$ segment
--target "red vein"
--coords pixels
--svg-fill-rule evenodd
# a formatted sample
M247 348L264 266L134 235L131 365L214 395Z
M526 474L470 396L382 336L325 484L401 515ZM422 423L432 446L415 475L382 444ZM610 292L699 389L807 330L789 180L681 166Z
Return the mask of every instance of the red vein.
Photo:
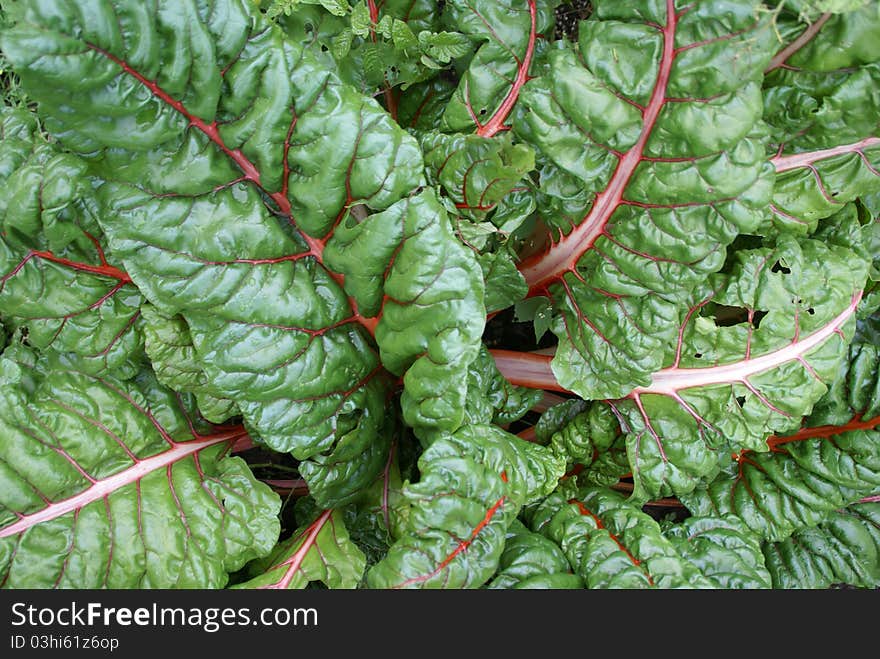
M777 174L802 167L809 167L818 161L840 155L856 153L863 155L862 150L880 145L880 137L868 137L858 142L825 149L794 154L786 156L778 155L769 160L775 166Z
M19 272L24 265L33 258L39 258L68 267L75 270L108 277L116 279L125 284L132 281L129 275L125 272L117 268L106 263L103 259L103 254L100 255L102 259L103 264L99 266L83 263L57 256L51 252L47 251L33 250L27 254L24 258L13 270L0 280L3 283Z
M259 170L240 149L232 149L225 142L220 134L219 125L216 120L210 123L195 115L180 101L176 99L159 86L157 82L147 78L122 59L95 44L87 43L88 47L104 56L116 64L126 73L143 85L155 96L186 118L190 125L200 131L237 165L243 173L243 180L249 181L260 188L277 206L281 213L290 220L309 249L301 257L312 256L323 265L323 252L326 246L327 238L323 239L314 238L297 227L291 211L292 207L284 188L280 191L270 191L263 185ZM358 321L374 336L378 318L364 318L358 313L356 300L349 296L349 302ZM344 291L345 276L325 267L326 271Z
M486 124L481 125L477 123L478 127L476 134L482 137L490 138L501 132L510 129L504 123L512 111L523 87L529 79L529 72L535 51L537 32L537 10L535 0L527 0L530 17L530 32L526 50L522 60L518 60L518 70L512 86L504 100Z
M55 502L41 510L21 518L13 524L0 529L0 538L8 537L23 532L36 525L80 509L91 503L110 495L129 484L138 483L147 475L157 470L165 468L189 456L197 453L211 446L226 442L231 442L241 438L241 430L217 434L186 442L175 442L170 449L145 459L136 461L133 465L111 476L95 482L89 487L78 494L63 500Z
M681 368L673 366L654 373L650 385L634 389L627 397L631 398L650 393L675 397L680 390L714 384L724 384L736 382L746 382L748 378L792 360L798 360L834 335L840 335L842 326L852 317L862 297L862 291L858 291L853 297L849 305L835 318L815 332L782 348L754 358L744 359L730 364L699 368ZM492 349L490 353L502 375L513 384L530 388L569 393L557 380L551 367L552 355Z
M643 153L665 103L665 94L671 75L675 54L674 37L678 19L673 0L666 0L667 12L667 23L662 29L664 44L657 79L649 102L644 111L642 131L636 143L621 158L607 187L597 197L587 216L567 235L551 246L550 251L527 258L519 267L529 286L529 296L540 294L553 282L559 279L567 272L573 271L582 255L591 248L622 201L624 192L637 167L643 158Z
M460 554L468 549L483 529L488 526L497 511L501 509L507 497L505 495L500 498L488 509L486 514L482 520L476 525L467 539L459 541L455 549L444 558L432 572L408 579L400 584L395 587L402 588L411 585L424 582L432 578L438 574L444 569ZM506 484L507 480L506 472L502 472L501 478Z
M827 438L847 432L861 430L872 430L880 426L880 415L867 420L862 420L861 415L857 414L848 423L841 425L827 425L805 428L789 436L781 436L773 435L767 439L767 443L771 450L781 444L818 438Z
M831 17L832 13L824 13L811 25L805 30L791 43L776 54L764 72L768 73L784 65L789 58L811 41Z
M641 561L635 557L613 532L607 528L599 517L585 506L584 503L576 499L573 499L568 502L577 506L581 515L590 517L596 524L598 529L603 530L608 533L609 537L616 543L619 548L629 559L633 564L643 572L651 586L655 586L651 576L645 569L641 567Z

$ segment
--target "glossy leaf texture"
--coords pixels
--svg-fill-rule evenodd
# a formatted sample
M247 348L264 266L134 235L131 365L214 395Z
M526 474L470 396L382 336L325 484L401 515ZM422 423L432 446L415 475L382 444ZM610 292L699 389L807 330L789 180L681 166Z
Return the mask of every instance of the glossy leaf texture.
M259 575L235 587L240 588L273 589L302 589L315 582L321 582L326 588L341 589L352 589L357 587L362 579L365 565L365 556L349 536L342 513L338 511L328 510L321 512L315 520L293 534L291 538L277 546L269 556L248 567L250 573L262 571Z
M706 576L716 589L755 589L772 587L771 575L765 565L760 538L751 532L742 521L733 516L712 516L708 517L691 517L665 531L666 537L673 541L683 556Z
M694 514L736 514L755 532L770 541L782 541L800 529L819 525L834 512L880 491L880 347L876 340L876 319L863 322L849 350L848 360L843 364L829 391L796 433L769 437L770 453L739 452L735 464L708 485L683 499Z
M376 105L339 81L309 50L285 39L281 31L233 0L153 6L123 0L95 5L25 3L20 24L3 36L2 46L45 117L45 125L68 148L88 155L91 169L106 181L100 190L102 225L127 272L159 312L186 320L196 354L218 395L236 403L249 424L269 446L314 462L323 482L313 490L327 507L347 501L376 476L387 455L387 441L380 436L392 380L385 371L404 377L403 412L410 423L426 433L457 428L463 417L464 393L459 386L478 350L483 323L482 280L476 259L456 241L444 213L429 189L417 194L423 177L419 146ZM360 260L335 270L325 267L325 249Z
M130 376L137 372L143 358L143 342L139 310L143 298L127 274L108 259L106 243L94 216L94 198L84 162L45 141L38 133L33 116L23 109L3 108L0 112L0 294L0 315L25 332L31 345L50 352L70 364L97 374L111 370Z
M801 530L785 541L764 544L765 560L776 588L823 589L842 584L866 588L877 588L880 584L880 503L863 503L831 514L828 519L816 527Z
M466 424L486 425L494 423L500 425L509 424L520 419L540 402L544 394L540 391L512 385L499 373L491 354L483 347L477 358L471 365L468 375L467 389L469 393L466 409Z
M734 450L768 451L765 440L771 433L792 431L825 393L844 358L855 324L855 317L869 265L852 250L816 240L801 240L783 237L776 246L737 251L726 272L713 275L705 287L697 289L666 366L654 374L649 385L637 388L626 398L608 401L626 437L627 454L635 484L633 498L642 501L663 496L686 494L717 474ZM548 358L495 354L500 371L515 383L550 388L560 388L549 371Z
M0 474L0 584L6 588L216 588L226 585L228 574L270 551L278 539L280 499L266 485L256 480L243 460L226 455L232 443L244 433L240 428L213 428L190 419L187 400L160 386L147 371L128 381L47 366L26 349L9 347L0 360L0 422L2 470Z
M431 132L423 135L421 140L429 182L442 187L460 215L474 221L480 221L496 209L498 205L520 182L524 175L534 169L534 152L525 144L515 144L503 137L492 139L471 135Z
M587 588L767 588L770 580L764 565L757 538L734 518L691 518L684 526L664 535L659 523L617 493L603 488L586 488L567 501L562 492L552 495L528 512L529 526L559 545L577 574L582 577Z
M505 544L507 530L523 506L550 493L564 472L564 464L543 447L528 443L494 426L467 425L456 433L436 439L419 458L419 482L405 484L404 491L409 507L402 536L391 546L386 557L368 572L367 583L372 588L476 588L484 585L497 570Z
M582 581L579 575L573 573L566 557L558 545L544 536L529 530L519 520L511 524L499 564L498 572L486 587L490 589L571 589L582 588Z
M180 315L172 318L165 316L150 304L145 304L140 308L144 322L145 349L158 380L164 385L176 391L190 393L195 396L201 415L207 420L214 423L222 423L238 414L238 409L232 401L220 397L220 392L213 387L197 355L185 321Z
M875 38L880 22L876 3L872 2L854 11L835 15L813 16L810 23L800 22L798 12L787 9L782 10L777 24L785 42L766 70L764 117L771 129L774 140L773 147L784 155L811 152L851 144L878 134L878 119L880 115L880 95L877 90L880 73L880 46Z
M445 6L450 19L464 34L481 43L462 76L455 93L448 104L442 118L441 126L444 131L468 133L473 132L482 137L492 137L509 128L508 120L519 98L520 92L530 77L540 38L553 31L554 11L560 0L449 0Z
M519 137L536 148L548 184L537 212L550 227L549 245L519 264L532 295L551 295L557 315L553 328L560 342L552 367L562 386L586 398L616 398L649 381L651 373L662 368L666 347L674 342L682 303L694 286L723 265L727 247L740 232L753 233L763 219L772 189L772 173L757 124L762 116L761 74L776 44L769 18L756 1L675 3L669 0L645 5L596 1L592 18L580 24L578 50L562 42L549 53L547 71L524 87L513 126ZM568 210L545 203L547 195L565 197Z
M814 230L818 221L834 213L846 203L864 194L880 189L880 95L876 92L880 81L880 52L875 35L880 27L880 13L873 1L854 11L837 15L825 14L816 17L808 24L798 20L799 14L783 10L778 26L787 43L774 58L768 70L765 85L765 119L772 130L774 155L772 162L778 171L771 212L773 224L777 230L804 233Z

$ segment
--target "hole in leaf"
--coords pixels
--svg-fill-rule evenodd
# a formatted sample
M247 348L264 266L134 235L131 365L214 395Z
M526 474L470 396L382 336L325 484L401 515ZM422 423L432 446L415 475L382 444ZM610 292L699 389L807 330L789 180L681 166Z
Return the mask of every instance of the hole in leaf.
M736 396L735 400L740 408L743 408L746 400L745 396Z
M702 353L697 352L699 353L695 353L694 356L697 359L699 359L703 357Z
M330 49L327 46L322 44L320 48L322 52L326 52Z
M715 308L714 313L714 318L716 326L721 327L727 327L739 324L748 321L748 310L744 308L718 304Z
M815 311L813 307L811 307L807 310L808 314L813 315L815 314Z
M750 322L755 329L759 328L761 322L768 312L761 310L756 310L752 312L750 318L750 310L742 307L738 307L723 305L715 305L714 312L714 319L717 327L727 327Z
M775 273L780 272L787 275L791 273L791 269L781 264L778 260L771 269L771 272Z
M761 310L757 310L753 313L752 320L752 324L755 329L759 328L761 322L768 312Z
M480 110L479 115L482 116L486 115L487 111L485 108L484 108Z

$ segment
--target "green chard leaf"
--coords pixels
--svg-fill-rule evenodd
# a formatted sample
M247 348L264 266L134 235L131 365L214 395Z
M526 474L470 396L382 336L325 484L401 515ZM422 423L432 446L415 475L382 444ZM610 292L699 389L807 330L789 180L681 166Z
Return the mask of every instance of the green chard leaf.
M141 309L144 320L145 348L157 377L162 384L176 391L191 393L195 395L200 412L205 419L213 423L222 423L239 413L237 406L232 401L220 397L218 391L212 387L193 345L185 320L179 316L171 318L165 316L150 304L144 304Z
M400 98L398 108L398 122L404 127L424 131L430 131L436 127L445 108L456 88L442 76L428 81L410 86Z
M404 495L411 505L403 534L390 549L386 557L368 572L367 583L372 588L476 588L485 584L498 569L508 528L523 506L549 494L563 474L564 464L544 448L521 440L493 426L469 425L454 434L436 439L419 458L420 481L404 485Z
M686 494L717 474L736 450L768 451L767 436L797 429L801 419L824 394L846 356L867 271L867 262L851 250L816 240L781 237L776 246L736 251L727 272L711 276L705 287L697 288L666 367L653 374L649 385L637 387L627 397L608 401L626 437L627 453L635 485L633 498L642 501L663 496ZM549 357L495 352L496 363L503 374L514 383L548 389L563 389L550 370ZM578 457L589 452L591 445L585 444Z
M294 533L288 540L279 544L269 556L249 566L248 571L260 574L242 584L237 584L235 588L276 589L303 589L313 582L322 582L327 588L340 589L352 589L358 586L362 578L365 565L365 556L350 538L341 511L325 510L310 524Z
M876 39L880 16L875 2L858 10L833 16L827 15L808 25L799 21L797 15L783 11L778 24L787 42L769 64L766 71L764 117L771 129L775 142L773 147L789 153L807 152L856 142L877 133L880 119L880 94L877 90L877 81L880 74L880 46Z
M92 188L84 162L46 142L37 134L34 118L24 109L4 108L0 110L0 280L0 313L12 326L23 328L31 345L49 351L70 364L96 374L112 370L123 376L134 376L142 362L143 344L139 308L143 299L127 273L109 262L104 237L93 216L94 204Z
M764 566L758 540L734 518L690 518L682 528L675 527L664 535L658 522L613 491L600 488L586 488L574 498L568 499L560 493L552 495L527 512L530 527L560 546L577 574L582 577L587 588L768 588L770 580Z
M666 531L666 536L675 543L684 557L701 571L717 589L739 588L744 589L772 588L771 576L766 566L759 537L752 533L742 521L733 516L719 517L692 517Z
M778 173L771 209L773 226L778 230L805 234L815 230L817 221L836 212L845 204L864 194L880 189L880 49L876 37L880 24L880 13L874 1L857 10L837 15L824 14L809 25L800 22L797 15L784 11L780 17L780 29L789 41L774 58L769 67L765 84L765 119L772 132L773 163Z
M468 375L468 387L469 397L466 404L466 419L469 424L508 424L520 419L542 399L543 393L537 390L511 385L499 372L491 355L487 349L482 348L477 358L471 365Z
M530 531L520 521L515 521L511 524L499 564L499 570L486 587L490 589L573 589L582 588L582 581L579 575L573 573L566 557L557 544L541 535Z
M465 34L482 44L471 59L442 118L441 129L447 132L473 132L482 137L492 137L509 128L508 120L523 87L529 79L540 36L553 30L554 8L560 4L560 0L449 0L445 5L450 19Z
M168 318L182 317L215 396L232 401L266 445L305 461L304 474L323 508L341 505L375 479L387 459L388 441L383 431L394 376L404 376L403 408L406 419L423 435L456 429L463 421L466 392L460 386L479 348L484 319L482 276L474 255L456 241L445 213L431 190L421 191L423 165L418 146L378 105L347 86L308 49L285 38L281 30L234 0L214 0L210 10L188 1L172 8L120 0L99 5L48 7L36 1L23 2L22 20L2 37L2 47L40 107L46 126L66 147L84 155L100 180L100 221L116 257L153 306Z
M766 563L776 588L823 589L842 584L875 589L880 585L880 503L873 502L854 505L830 515L827 520L816 527L798 531L790 538L781 542L767 543L763 547Z
M756 0L719 3L697 2L679 10L671 0L643 5L612 1L594 2L594 16L579 25L579 50L561 43L550 49L546 70L524 87L514 117L516 135L536 149L539 163L552 163L552 171L586 194L587 207L572 217L538 206L538 213L550 229L550 245L519 264L532 296L550 295L558 312L553 328L560 341L552 367L562 386L586 398L617 398L649 383L652 373L662 368L667 347L675 342L681 307L695 286L724 265L727 247L739 233L754 231L763 220L772 189L773 166L766 162L763 132L757 127L761 117L761 73L772 55L775 39L770 18Z
M228 574L270 551L279 536L279 497L254 478L244 460L226 455L234 442L245 435L243 428L198 429L189 415L187 399L162 387L148 371L125 383L115 378L50 367L25 350L0 357L0 464L0 586L7 588L217 588L226 585Z
M430 132L421 137L429 183L442 186L448 196L454 203L459 214L473 221L483 220L518 185L523 176L534 168L534 153L527 145L513 143L509 137L489 139L475 135L449 135L437 132Z
M736 514L754 531L770 541L782 541L799 529L822 523L831 512L859 501L864 497L880 491L880 347L870 327L878 321L864 322L849 350L849 355L826 394L794 434L772 435L767 441L770 453L740 452L736 457L738 461L707 486L683 498L684 503L696 514Z

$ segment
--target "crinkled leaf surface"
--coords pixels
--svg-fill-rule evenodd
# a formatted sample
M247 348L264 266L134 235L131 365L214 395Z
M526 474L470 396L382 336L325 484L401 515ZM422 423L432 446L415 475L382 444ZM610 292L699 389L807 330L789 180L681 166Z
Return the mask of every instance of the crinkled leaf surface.
M540 158L581 190L581 210L572 216L537 208L544 221L552 223L551 246L520 264L532 295L551 295L559 315L553 329L561 341L552 366L561 385L589 399L625 396L634 386L647 384L651 373L661 369L667 346L673 343L680 320L678 305L696 284L723 265L727 247L738 233L753 231L762 220L771 191L772 167L765 161L763 138L754 128L761 117L761 72L771 57L775 41L768 16L754 0L722 3L700 2L677 8L672 0L641 5L611 1L594 3L594 15L579 27L579 52L563 43L549 52L547 71L524 86L513 126L519 137L536 148Z
M582 587L582 580L578 575L573 573L566 557L557 544L542 535L530 531L518 520L511 525L499 563L499 570L487 587L491 589L573 589Z
M179 316L170 318L165 316L150 304L144 304L141 309L144 322L145 348L157 377L161 383L177 391L195 394L200 412L205 419L214 423L221 423L238 414L238 409L232 401L219 397L219 391L213 388L196 353L185 320Z
M88 155L91 169L106 181L100 190L103 212L99 218L127 272L160 312L186 319L198 358L219 395L236 403L248 422L271 447L325 463L338 442L349 440L367 453L359 482L348 480L325 504L339 503L375 476L388 448L375 450L390 390L386 370L404 376L404 413L412 425L452 430L462 421L464 393L458 387L477 351L484 318L480 269L470 252L458 244L430 190L414 197L423 178L419 147L376 104L345 85L315 57L247 7L232 0L155 5L121 0L111 3L50 7L38 2L25 2L20 23L2 37L2 47L40 107L46 126L66 147ZM365 262L334 270L325 267L324 251L337 243Z
M524 505L550 493L564 472L564 464L543 447L527 443L494 426L467 425L453 435L446 435L435 440L419 459L420 478L418 482L405 485L404 494L410 505L405 530L384 559L370 570L367 583L375 588L476 588L486 583L498 567L508 528Z
M518 100L521 89L529 78L539 39L545 33L552 32L555 7L560 4L559 0L449 0L445 6L450 18L465 34L482 43L474 55L443 115L441 127L449 132L475 132L480 136L491 137L508 128L507 120Z
M342 589L353 589L360 583L365 565L365 556L349 537L341 511L325 510L311 524L299 530L288 540L278 545L271 555L261 560L257 566L248 567L252 572L259 568L265 572L236 587L241 588L274 589L303 589L313 582L322 582L327 588Z
M627 452L635 484L633 497L641 501L671 494L686 494L717 473L720 459L728 460L731 450L767 451L766 438L773 432L793 430L834 379L853 331L856 311L867 272L867 262L851 250L815 240L798 241L785 236L776 247L737 251L728 273L713 275L707 287L698 290L678 334L670 365L654 374L649 385L636 388L627 398L609 401L626 435ZM498 351L495 361L503 373L522 385L531 381L541 388L560 388L547 366L547 358L514 356Z
M93 193L84 162L46 142L37 134L33 117L23 109L3 108L0 112L0 292L0 313L14 326L24 328L32 345L60 356L67 362L94 373L115 370L129 377L138 371L144 349L138 310L143 299L127 274L108 262L102 232L92 216Z
M877 588L880 584L880 503L867 503L853 506L830 515L826 521L816 527L801 530L785 541L774 543L765 543L764 552L767 565L776 588L806 588L823 589L838 584L846 584L867 588Z
M543 396L541 391L512 385L500 374L490 353L484 347L469 369L467 389L469 393L466 411L466 419L469 424L509 424L521 418L540 401Z
M733 516L714 517L691 517L672 527L666 532L666 536L674 542L684 557L698 568L710 581L715 588L731 589L736 588L747 589L772 588L771 575L765 566L760 539L740 520Z
M448 135L437 131L422 135L421 140L429 182L442 186L448 197L454 204L459 214L476 222L495 210L500 201L507 196L526 174L534 168L534 154L528 146L521 144L513 144L509 138L488 139L477 135Z
M798 529L815 526L827 518L829 514L880 490L880 351L871 329L864 327L850 347L848 357L826 395L796 433L771 437L768 441L771 453L740 452L737 463L704 488L683 499L695 514L735 513L754 531L770 541L782 541Z
M560 493L552 495L528 512L529 524L533 531L539 532L560 546L577 574L581 576L587 588L665 588L712 587L712 582L700 572L698 565L686 559L671 541L664 536L657 522L614 491L597 488L589 488L570 500Z
M7 588L173 588L224 587L230 572L240 569L247 561L267 554L278 540L280 499L265 485L256 480L243 460L226 455L232 443L244 434L241 428L198 432L180 396L160 386L148 372L126 382L109 377L45 367L24 350L8 350L0 362L0 462L0 584Z
M797 12L783 11L777 24L786 42L768 66L765 84L765 119L772 130L776 148L788 154L814 151L856 142L877 133L880 116L880 95L876 86L880 75L880 45L875 38L880 25L880 16L876 3L872 2L855 11L823 17L808 24L799 21Z
M770 64L765 82L765 118L772 131L774 156L771 160L778 172L771 209L773 225L779 230L803 233L815 230L817 220L827 217L858 196L880 188L880 95L877 90L880 82L880 50L876 37L880 24L880 12L872 1L855 11L836 15L824 14L808 25L799 21L797 12L782 10L778 25L787 42Z

